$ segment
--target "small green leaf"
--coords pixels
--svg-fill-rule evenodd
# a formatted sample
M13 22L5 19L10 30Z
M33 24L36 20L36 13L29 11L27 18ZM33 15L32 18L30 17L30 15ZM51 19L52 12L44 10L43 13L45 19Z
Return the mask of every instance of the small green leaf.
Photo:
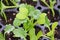
M26 31L22 28L17 28L19 29L15 29L13 30L14 36L14 37L18 37L25 38L27 35Z
M45 20L45 25L50 31L50 26L49 28L50 24L50 21L47 17L46 15Z
M19 11L20 9L21 8L25 8L26 6L27 5L23 3L21 4L20 4L19 8L20 6Z
M21 22L19 19L15 18L14 22L13 23L14 26L20 26Z
M55 40L54 35L54 34L51 36L51 40Z
M38 39L43 35L42 31L39 31L37 34L37 39Z
M27 19L21 20L17 18L16 17L13 23L14 26L17 27L19 26L23 23L27 22Z
M18 13L16 16L16 18L23 20L23 19L27 18L28 14L26 13Z
M36 21L40 24L45 24L45 21L46 13L42 13L41 15L40 13L40 16L38 20Z
M28 8L29 14L33 12L35 10L34 6L28 5L26 5L27 10ZM32 10L31 11L31 9L32 9Z
M53 35L53 31L51 31L47 33L47 36L52 36Z
M27 14L28 13L28 9L25 7L21 7L19 8L20 12L20 13Z
M5 30L4 28L5 33L9 33L14 30L12 29L15 29L14 26L13 27L10 23L9 25L6 25Z
M54 40L54 33L55 32L51 31L47 33L47 36L51 37L50 38L50 40Z
M5 40L5 39L2 33L0 31L0 40Z
M23 25L25 26L23 26L26 31L29 31L32 27L33 29L33 23L30 21L25 22Z
M36 29L32 28L31 29L29 32L30 40L37 40L37 38L35 34L35 30Z
M52 25L52 31L54 31L58 24L58 22L54 22Z
M50 21L47 17L46 15L45 20L45 24L48 28L50 25Z
M40 10L35 10L28 15L34 18L34 19L38 19L40 15L41 11L40 13Z
M27 6L25 4L21 4L19 10L19 12L16 16L16 18L21 19L21 20L27 18L28 14L28 9L25 7L23 6Z

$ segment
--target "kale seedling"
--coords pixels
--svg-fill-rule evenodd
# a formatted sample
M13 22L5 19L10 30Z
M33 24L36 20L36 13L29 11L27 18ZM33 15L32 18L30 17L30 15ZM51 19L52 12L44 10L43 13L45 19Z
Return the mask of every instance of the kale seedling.
M53 14L53 18L55 14L54 9L54 5L56 2L56 0L49 0L50 4L49 6L47 3L48 2L44 2L47 0L40 0L48 6L48 8L50 8Z
M13 20L13 25L9 24L7 24L4 30L5 31L4 34L4 36L7 32L8 34L12 31L14 35L12 36L15 37L19 37L25 40L28 40L26 39L27 35L30 37L30 40L37 40L42 36L48 37L49 36L51 36L51 40L54 40L54 32L56 27L58 23L56 22L55 21L52 25L52 30L51 30L49 26L50 26L50 22L47 16L46 15L48 14L44 13L41 13L40 10L34 8L33 6L25 4L20 4L19 8L19 12L18 12L14 21ZM47 33L48 34L43 35L43 32L41 31L38 32L37 35L36 35L34 26L38 24L40 25L43 24L47 27L49 27L47 28L51 31ZM24 25L20 27L19 27L22 23ZM36 20L35 22L33 21ZM51 33L52 31L52 34ZM51 35L50 35L50 34L51 34ZM46 36L46 35L47 35L47 36Z
M12 8L18 8L20 6L18 5L17 5L17 1L16 0L12 2L16 4L16 5L12 6L5 6L3 2L2 1L2 0L0 2L0 15L5 18L6 22L7 22L7 17L4 11L5 9ZM8 0L5 0L8 5L9 5Z

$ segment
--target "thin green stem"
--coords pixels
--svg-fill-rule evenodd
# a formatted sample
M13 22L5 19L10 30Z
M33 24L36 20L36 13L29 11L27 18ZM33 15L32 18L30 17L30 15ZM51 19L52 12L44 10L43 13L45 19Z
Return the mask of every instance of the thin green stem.
M15 5L17 5L13 0L9 0Z
M53 8L51 8L51 10L54 18L55 13Z
M7 0L5 0L7 4L8 6L9 4Z
M53 14L53 18L55 14L53 7L52 5L51 7L52 3L51 2L53 1L50 0L50 6L44 1L40 0L44 3L46 3L44 4L48 6L48 8L50 8Z
M3 15L7 23L7 17L5 13L3 11Z
M44 4L50 8L50 7L46 2L41 0Z

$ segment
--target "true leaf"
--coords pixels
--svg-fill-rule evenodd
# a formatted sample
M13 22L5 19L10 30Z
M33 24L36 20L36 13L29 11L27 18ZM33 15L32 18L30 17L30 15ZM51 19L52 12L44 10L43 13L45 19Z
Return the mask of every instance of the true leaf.
M5 33L11 33L9 32L13 31L14 28L15 27L10 24L8 24L7 26L6 24L5 30L4 28Z
M52 25L52 31L54 31L58 24L58 22L54 22Z
M32 27L33 29L33 23L30 21L28 21L23 24L24 25L24 29L27 31L29 31Z
M25 38L27 35L26 31L22 28L17 28L19 29L15 29L13 30L14 36L14 37L18 37Z
M47 36L52 36L53 35L53 31L51 31L47 33Z
M28 8L29 14L33 12L35 10L34 6L28 5L26 5L27 10ZM31 11L31 9L32 9L32 10Z
M25 7L20 7L19 9L21 14L22 12L23 14L26 13L24 14L28 13L28 9Z
M49 28L50 24L50 21L47 17L46 15L45 20L45 25L50 31L50 26Z
M36 29L32 28L31 29L29 32L30 40L37 40L37 38L35 34L35 30Z
M35 10L28 15L34 18L34 19L38 19L40 15L41 11L40 13L40 10Z
M16 18L23 20L23 19L27 18L28 14L26 13L18 13L16 16Z
M21 8L25 8L26 6L27 5L23 3L21 4L20 4L19 8L20 6L19 11L20 9Z
M21 23L22 22L18 19L16 17L13 23L14 26L19 26Z
M40 24L45 24L45 19L46 15L47 14L44 13L40 14L40 16L38 20L36 21Z
M54 33L51 37L51 40L54 40Z
M42 31L39 31L37 34L37 39L38 39L43 35Z

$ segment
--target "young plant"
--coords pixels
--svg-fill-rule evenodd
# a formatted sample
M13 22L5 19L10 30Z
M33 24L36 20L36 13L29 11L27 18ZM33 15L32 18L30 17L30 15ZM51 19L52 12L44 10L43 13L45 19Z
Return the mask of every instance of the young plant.
M2 0L0 2L0 15L5 18L5 19L7 23L7 17L4 11L5 9L12 8L18 8L19 6L20 5L9 6L5 6L3 2L2 1ZM17 4L17 1L16 0L12 1L16 4ZM9 5L8 0L5 0L7 4L8 5Z
M59 22L54 22L52 25L52 30L49 30L51 31L47 33L47 36L51 37L50 38L50 40L56 40L54 38L55 28L57 27L58 23Z
M7 20L6 16L3 10L5 6L4 5L2 2L2 0L0 2L0 16L4 17L5 19L6 20Z
M8 34L11 32L14 34L13 37L19 37L25 40L28 40L25 38L28 36L30 37L30 40L38 40L41 36L46 36L47 38L49 36L51 37L51 40L55 40L53 39L54 38L54 31L55 31L55 29L58 23L57 22L55 22L52 24L52 30L50 29L49 25L50 26L50 22L46 15L47 15L46 13L41 13L40 10L35 9L33 6L30 5L27 5L27 4L22 4L19 6L19 12L17 13L15 20L13 21L13 25L9 24L7 24L4 30L5 32L4 32L4 36L7 32ZM43 32L41 30L37 33L37 35L35 34L35 28L34 28L35 26L36 25L39 24L39 25L44 24L45 26L48 27L49 30L51 31L44 35ZM20 25L23 24L23 26L19 27ZM50 35L52 31L52 35ZM34 20L37 20L34 22ZM32 10L31 9L32 9ZM47 35L47 36L46 35ZM53 35L53 36L52 36Z
M40 0L48 6L48 8L50 8L53 14L53 18L55 14L54 9L54 5L56 2L56 0L49 0L50 4L49 6L46 1L47 0Z

